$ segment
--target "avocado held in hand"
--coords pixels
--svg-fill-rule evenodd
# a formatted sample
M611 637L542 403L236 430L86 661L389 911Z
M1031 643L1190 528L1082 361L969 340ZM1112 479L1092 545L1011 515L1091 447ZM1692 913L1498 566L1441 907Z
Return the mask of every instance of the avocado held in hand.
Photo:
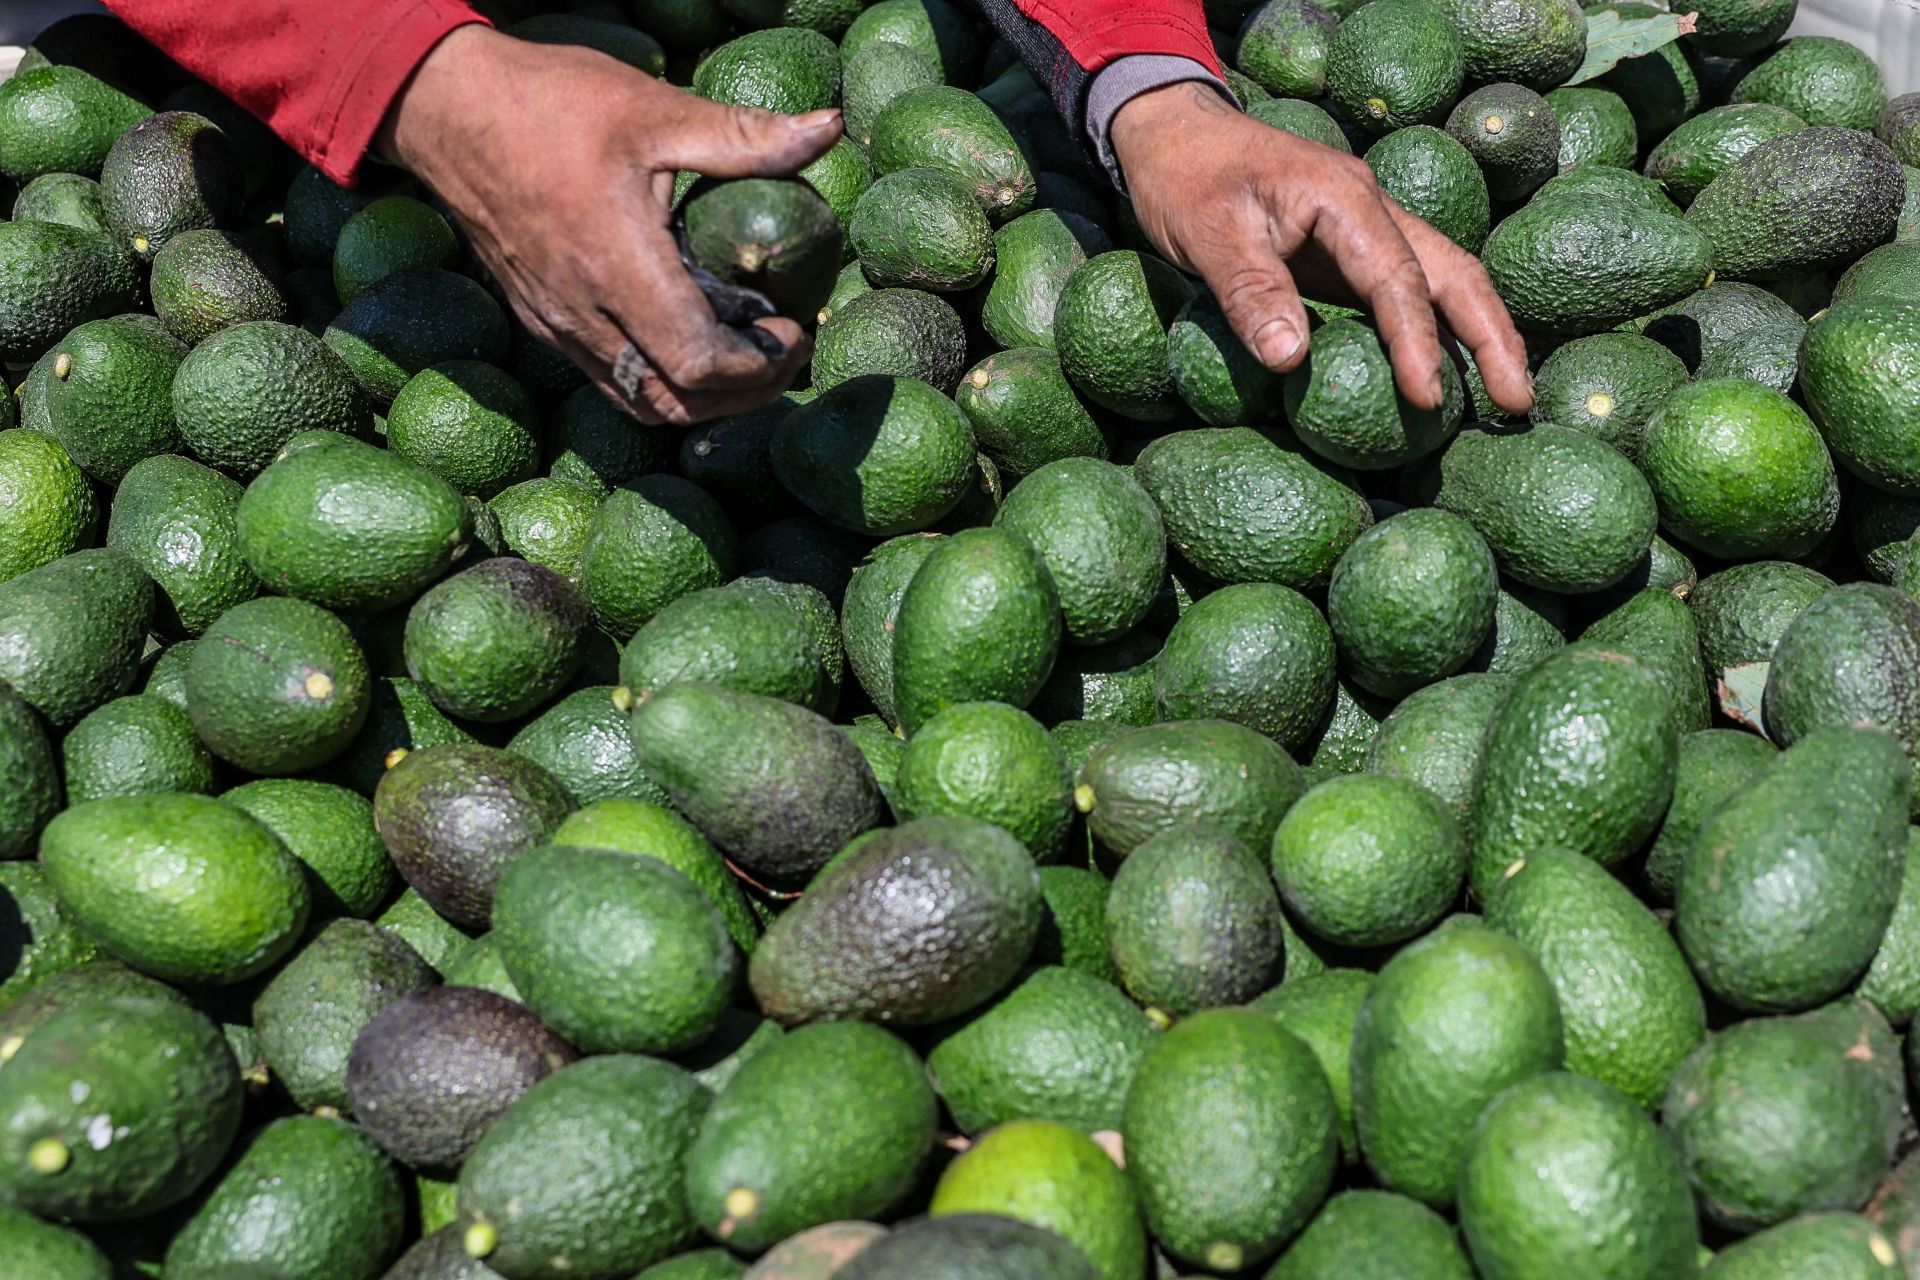
M721 184L688 200L684 214L687 238L695 262L715 274L723 282L760 291L784 315L809 319L825 304L842 262L842 229L831 206L803 182L771 179L745 179Z

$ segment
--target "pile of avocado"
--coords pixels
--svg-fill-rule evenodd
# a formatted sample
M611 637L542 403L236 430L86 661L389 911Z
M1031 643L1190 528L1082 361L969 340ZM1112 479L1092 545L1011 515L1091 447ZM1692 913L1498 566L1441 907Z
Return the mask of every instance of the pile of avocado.
M1231 90L1261 122L1363 157L1385 192L1480 257L1528 341L1538 399L1528 421L1503 415L1464 354L1447 364L1439 410L1405 404L1366 314L1318 300L1307 363L1275 376L1243 349L1205 285L1163 261L1008 46L950 0L496 0L481 7L521 38L585 45L722 102L845 113L847 137L797 178L679 184L690 252L817 330L805 384L769 407L687 429L640 425L520 325L433 194L393 169L341 190L109 16L58 23L0 88L0 363L0 710L0 1280L1918 1280L1920 1164L1909 1101L1920 1058L1920 800L1920 94L1889 99L1874 63L1841 40L1784 37L1795 0L1699 0L1694 26L1638 0L1207 0Z

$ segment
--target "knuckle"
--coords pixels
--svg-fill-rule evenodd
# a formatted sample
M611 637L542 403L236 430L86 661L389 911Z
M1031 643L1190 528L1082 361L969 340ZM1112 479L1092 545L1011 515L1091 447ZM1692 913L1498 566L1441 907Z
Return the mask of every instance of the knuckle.
M1215 292L1223 309L1227 314L1245 316L1272 304L1285 289L1276 273L1260 265L1242 262L1229 269L1215 284Z
M710 384L716 372L715 354L711 346L703 343L674 342L663 345L656 358L656 366L664 377L679 387L698 388Z

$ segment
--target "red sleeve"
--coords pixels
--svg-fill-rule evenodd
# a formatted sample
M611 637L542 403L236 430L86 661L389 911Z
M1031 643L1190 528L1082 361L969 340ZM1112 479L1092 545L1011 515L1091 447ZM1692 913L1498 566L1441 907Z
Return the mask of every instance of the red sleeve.
M280 137L334 181L351 185L389 106L420 62L447 33L461 25L486 21L462 0L139 0L105 0L111 11L182 65L265 122Z
M1086 72L1095 72L1121 57L1140 54L1174 55L1198 61L1218 77L1224 74L1208 32L1201 0L1013 0L1014 6L1031 21L1049 32L1073 61Z

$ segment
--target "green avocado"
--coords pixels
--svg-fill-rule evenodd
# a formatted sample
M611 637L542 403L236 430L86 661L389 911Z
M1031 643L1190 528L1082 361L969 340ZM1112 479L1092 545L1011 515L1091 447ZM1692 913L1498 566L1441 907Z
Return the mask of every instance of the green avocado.
M1216 826L1250 848L1265 850L1282 816L1307 788L1298 765L1272 739L1250 728L1226 720L1189 720L1163 723L1109 737L1094 748L1076 779L1075 802L1099 844L1116 858L1125 858L1148 839L1176 832L1188 823Z
M157 586L158 623L167 633L198 636L226 610L259 594L261 583L244 558L238 539L237 512L244 491L237 482L192 460L172 454L158 454L134 463L115 491L105 537L106 545L123 553L143 567Z
M1647 480L1621 453L1591 436L1571 428L1542 424L1523 429L1475 428L1463 431L1441 456L1437 505L1465 518L1490 546L1503 573L1527 585L1550 591L1577 593L1599 590L1623 579L1647 553L1657 520L1657 506Z
M1920 342L1920 312L1898 299L1865 295L1841 302L1807 330L1800 354L1802 395L1837 462L1856 477L1885 492L1904 497L1920 496L1920 466L1914 462L1910 426L1914 392L1908 380L1888 375L1888 362L1900 360ZM1887 353L1872 359L1862 358L1867 350Z
M1073 968L1050 966L1038 969L933 1049L927 1062L936 1086L962 1133L977 1134L1010 1120L1035 1118L1062 1122L1090 1133L1121 1128L1128 1088L1156 1036L1151 1023L1112 983Z
M459 1170L459 1219L464 1249L506 1280L534 1280L557 1273L583 1277L627 1276L692 1246L699 1230L680 1189L713 1095L688 1072L672 1064L637 1055L608 1054L565 1066L527 1089L482 1138ZM591 1143L597 1156L589 1163L577 1159L580 1143Z
M712 1033L738 981L738 955L720 914L702 888L663 861L605 849L584 849L555 844L532 850L508 866L499 883L490 915L494 945L524 1003L570 1042L589 1054L630 1053L668 1054L696 1046Z
M1273 1255L1311 1216L1329 1189L1340 1157L1334 1097L1312 1049L1273 1020L1251 1009L1213 1009L1185 1019L1161 1036L1145 1056L1127 1094L1123 1130L1127 1138L1128 1173L1139 1187L1143 1217L1160 1246L1177 1259L1219 1270L1235 1270Z
M881 797L870 769L857 748L821 716L791 703L714 684L682 682L669 684L635 706L631 727L641 766L671 797L674 805L744 872L764 881L797 888L853 838L881 821Z
M1761 102L1748 102L1711 108L1677 125L1647 156L1644 167L1646 175L1659 181L1672 199L1682 207L1689 206L1705 187L1759 144L1805 127L1809 123L1785 108Z
M1279 583L1305 592L1325 586L1339 557L1374 520L1365 500L1340 474L1322 469L1298 450L1280 446L1248 427L1179 430L1153 439L1135 460L1134 476L1160 509L1170 545L1194 567L1215 581Z
M1675 1071L1707 1034L1703 999L1677 944L1662 923L1603 867L1580 854L1549 848L1536 853L1505 874L1487 902L1488 924L1525 945L1536 956L1557 992L1563 1019L1567 1068L1614 1088L1644 1108L1658 1105Z
M844 381L869 373L915 378L943 391L955 385L966 366L967 346L965 328L958 313L944 299L917 289L887 288L856 296L835 311L817 332L811 372L815 391L824 392Z
M347 1109L346 1070L348 1055L358 1034L374 1016L398 998L430 987L438 980L433 970L413 949L392 933L364 921L347 919L330 922L291 957L255 999L252 1016L264 1059L275 1078L303 1110L323 1105Z
M35 361L71 329L83 323L116 314L128 307L138 282L135 264L110 239L84 230L52 222L16 221L0 224L0 359L15 362Z
M1477 254L1486 240L1490 219L1490 204L1487 183L1469 150L1447 133L1431 125L1420 124L1396 130L1372 145L1363 156L1382 190L1408 212L1417 215L1468 252Z
M153 114L146 104L79 66L47 65L23 67L0 88L0 172L22 185L49 173L97 176L115 140Z
M1639 458L1646 423L1673 392L1688 380L1689 368L1675 352L1640 334L1611 331L1574 339L1556 348L1541 364L1534 377L1534 404L1529 416L1535 423L1551 423L1580 430L1603 440L1631 458Z
M551 569L513 557L497 557L458 572L425 592L408 611L403 644L408 674L435 704L450 714L482 724L512 721L536 710L558 693L577 670L592 610L581 589Z
M1561 1067L1563 1052L1561 1016L1552 984L1529 951L1500 933L1467 920L1441 928L1398 952L1383 968L1360 1010L1352 1045L1353 1113L1361 1150L1370 1169L1389 1187L1441 1209L1453 1206L1462 1161L1469 1151L1471 1121L1508 1086Z
M313 769L341 754L363 726L369 711L370 679L365 656L346 625L329 612L303 600L264 596L231 607L206 629L189 662L186 683L188 710L197 731L217 757L257 774L291 774Z
M921 530L945 516L961 499L974 477L974 436L965 414L941 391L917 379L874 375L842 381L782 418L769 444L773 470L783 485L816 513L842 527L874 538Z
M155 585L132 559L111 549L79 550L0 583L0 679L55 730L67 729L93 708L132 689L138 677L141 652L154 613Z
M1334 702L1335 638L1324 617L1307 598L1290 588L1268 583L1239 583L1220 588L1192 605L1170 631L1156 666L1156 706L1162 720L1223 719L1241 723L1268 735L1292 753L1303 750Z
M1054 318L1059 297L1072 273L1090 258L1112 250L1112 242L1103 228L1074 212L1043 208L1021 215L995 230L993 243L994 271L981 311L982 325L994 340L1006 348L1054 346Z
M1440 10L1419 0L1387 0L1384 9L1367 4L1342 21L1330 44L1326 62L1327 95L1352 120L1369 133L1381 134L1413 124L1433 124L1442 121L1458 96L1467 69L1466 48L1456 27Z
M1678 1276L1693 1273L1700 1244L1698 1226L1683 1166L1652 1117L1635 1100L1604 1084L1570 1071L1540 1074L1515 1084L1492 1101L1473 1126L1460 1173L1459 1210L1463 1234L1479 1273L1488 1280L1514 1280L1542 1273L1611 1278ZM1609 1171L1598 1187L1582 1171L1597 1166ZM1605 1224L1632 1222L1630 1235Z
M10 1057L0 1087L0 1107L9 1120L0 1130L0 1187L10 1203L42 1217L92 1223L125 1222L165 1210L186 1200L213 1174L232 1145L241 1121L243 1090L235 1061L216 1024L180 1000L117 994L79 1001L40 1024ZM113 1116L112 1142L90 1142L86 1129L102 1114Z
M1589 641L1562 648L1521 675L1489 725L1474 794L1472 885L1484 900L1512 865L1545 848L1564 849L1610 867L1632 854L1657 827L1672 795L1679 738L1669 696L1652 667L1618 649Z
M1030 543L1007 528L966 529L939 542L915 573L900 601L894 640L894 701L901 728L910 734L937 711L955 703L991 699L1022 707L1036 695L1053 666L1062 628L1058 593L1044 561Z
M1556 337L1574 337L1603 330L1682 298L1700 288L1718 259L1718 243L1705 228L1662 211L1644 208L1622 200L1543 193L1499 223L1488 237L1481 256L1491 279L1518 325L1527 330ZM1589 247L1604 244L1604 252Z
M1361 687L1382 696L1399 697L1456 672L1470 660L1493 626L1499 582L1493 555L1472 525L1460 517L1438 509L1413 509L1390 517L1360 535L1336 564L1328 590L1327 612L1345 669Z
M337 1117L285 1116L256 1133L169 1243L165 1264L169 1275L194 1275L215 1267L260 1264L291 1280L328 1280L341 1275L367 1276L391 1260L402 1246L404 1225L400 1181L384 1153L359 1129Z
M170 238L185 231L223 226L237 216L245 192L239 160L230 140L210 119L188 111L165 111L148 117L118 137L101 162L100 176L104 212L120 249L148 263Z
M1755 1018L1718 1031L1689 1058L1674 1079L1663 1109L1663 1123L1696 1191L1701 1212L1710 1223L1750 1233L1804 1214L1861 1204L1891 1166L1903 1090L1897 1038L1880 1014L1861 1000L1843 1000L1799 1016Z
M294 300L278 258L277 247L257 234L196 228L171 237L154 257L148 286L156 313L176 337L191 347L227 327L243 323L293 320Z
M1874 130L1887 97L1881 72L1871 56L1849 41L1831 37L1805 36L1786 40L1733 86L1730 100L1735 103L1765 103L1788 110L1812 127L1833 126L1862 131Z
M42 866L69 914L111 953L144 972L175 982L225 985L262 973L295 945L309 917L310 895L302 865L271 830L237 807L203 795L169 793L100 799L65 811L49 824L41 839Z
M985 819L1017 837L1038 862L1055 861L1064 850L1072 812L1072 782L1061 752L1037 720L1020 710L995 701L951 704L931 717L914 732L900 758L889 801L902 822L934 815L955 815Z
M323 429L351 436L370 437L370 415L350 367L319 339L296 326L265 320L235 324L205 338L182 360L170 386L174 414L181 439L197 458L245 481L272 463L282 446L303 431Z
M1311 337L1308 359L1286 375L1284 397L1288 419L1302 444L1332 462L1362 470L1380 470L1408 463L1441 449L1461 425L1465 395L1452 363L1443 361L1439 373L1443 398L1437 410L1416 410L1399 395L1393 373L1376 333L1359 320L1337 319L1320 326Z
M995 224L1004 223L1032 209L1036 184L1027 158L1007 127L980 98L959 88L944 85L909 90L892 99L873 119L870 149L876 172L885 176L910 168L931 167L950 174L971 195L982 212Z
M909 1195L935 1138L939 1107L922 1063L908 1046L885 1030L857 1022L828 1022L792 1031L746 1062L709 1111L686 1155L685 1194L695 1221L712 1236L742 1250L758 1252L802 1230L829 1222L885 1215Z
M52 377L45 387L48 430L87 475L111 487L120 484L133 464L152 456L179 452L181 442L170 399L170 386L187 349L146 316L128 315L90 321L73 328L53 349Z
M1054 316L1054 335L1064 371L1077 390L1096 403L1123 416L1145 422L1164 422L1176 416L1180 403L1168 366L1167 328L1194 295L1194 287L1165 261L1130 250L1118 250L1091 257L1066 280Z
M1680 867L1675 918L1677 936L1704 988L1735 1009L1790 1013L1832 998L1850 987L1871 962L1893 914L1903 872L1912 770L1898 741L1878 728L1834 727L1808 732L1707 819Z
M1161 1020L1246 1001L1272 985L1281 956L1282 920L1278 896L1262 857L1218 827L1192 825L1153 836L1132 849L1116 875L1106 910L1106 928L1113 960L1123 988L1138 1003L1159 1011Z

